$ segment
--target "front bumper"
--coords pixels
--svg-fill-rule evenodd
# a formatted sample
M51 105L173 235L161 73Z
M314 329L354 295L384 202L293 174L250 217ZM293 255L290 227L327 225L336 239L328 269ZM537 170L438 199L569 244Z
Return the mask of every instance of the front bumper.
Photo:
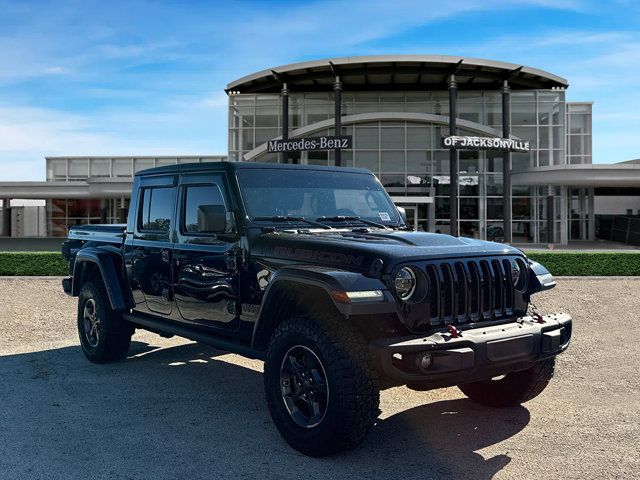
M393 384L406 384L413 388L425 390L462 384L485 379L530 367L534 363L557 355L567 349L570 342L572 321L568 314L561 313L543 316L539 321L530 316L515 319L509 323L473 328L459 327L462 335L458 336L447 331L437 332L427 336L412 336L377 340L370 343L370 349L379 369L387 381ZM421 368L419 359L425 352L431 355L431 365L427 368Z
M63 290L66 294L71 296L72 294L72 279L71 277L67 277L62 279L62 284Z

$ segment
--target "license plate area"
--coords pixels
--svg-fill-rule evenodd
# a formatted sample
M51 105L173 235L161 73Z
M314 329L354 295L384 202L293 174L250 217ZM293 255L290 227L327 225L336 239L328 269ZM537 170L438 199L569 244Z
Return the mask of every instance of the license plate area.
M499 362L516 359L527 356L533 353L534 347L534 335L532 334L521 335L521 336L490 341L486 343L486 356L489 361L494 362Z

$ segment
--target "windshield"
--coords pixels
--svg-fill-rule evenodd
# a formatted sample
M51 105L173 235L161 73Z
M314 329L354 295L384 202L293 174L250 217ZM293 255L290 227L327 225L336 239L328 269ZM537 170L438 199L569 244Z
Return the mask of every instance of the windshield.
M310 220L328 218L337 221L336 217L353 217L347 220L352 220L356 217L383 225L397 225L401 223L399 213L384 189L373 174L361 173L310 170L255 169L240 169L237 175L247 213L251 219L277 217L300 217Z

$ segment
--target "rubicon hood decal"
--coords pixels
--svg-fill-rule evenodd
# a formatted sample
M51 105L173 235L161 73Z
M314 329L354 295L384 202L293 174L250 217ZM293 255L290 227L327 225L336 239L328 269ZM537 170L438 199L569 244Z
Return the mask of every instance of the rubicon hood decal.
M363 262L364 258L362 255L355 255L329 251L322 251L305 248L295 248L291 247L277 246L274 250L274 255L281 258L288 258L314 262L335 264L360 266Z

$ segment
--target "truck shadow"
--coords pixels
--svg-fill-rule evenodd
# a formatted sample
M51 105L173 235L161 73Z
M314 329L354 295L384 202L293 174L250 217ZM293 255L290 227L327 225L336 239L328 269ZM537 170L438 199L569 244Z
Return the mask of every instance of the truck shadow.
M114 364L94 365L86 361L78 346L0 357L0 404L4 405L0 417L0 452L0 469L10 469L14 477L109 478L327 478L461 478L490 479L511 461L506 452L486 459L476 451L502 442L521 431L529 422L529 412L524 407L502 410L485 409L465 399L430 401L425 393L425 404L379 420L365 444L356 450L326 459L313 459L302 456L286 445L271 422L263 396L261 362L249 362L248 367L234 364L234 357L199 344L188 344L167 348L160 348L134 341L129 359Z

